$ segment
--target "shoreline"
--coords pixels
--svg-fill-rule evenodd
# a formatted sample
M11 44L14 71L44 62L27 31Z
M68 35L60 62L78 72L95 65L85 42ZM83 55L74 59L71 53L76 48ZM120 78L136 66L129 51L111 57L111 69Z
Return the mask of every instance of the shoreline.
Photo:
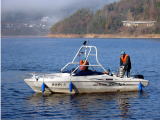
M139 35L135 35L123 34L49 34L45 37L54 38L160 38L160 34L145 34L141 35L143 34Z
M156 38L154 39L160 38L160 34L145 34L137 35L121 34L49 34L45 35L38 35L40 36L36 35L35 36L33 35L23 35L7 36L1 36L1 38L23 38L21 37L30 38Z

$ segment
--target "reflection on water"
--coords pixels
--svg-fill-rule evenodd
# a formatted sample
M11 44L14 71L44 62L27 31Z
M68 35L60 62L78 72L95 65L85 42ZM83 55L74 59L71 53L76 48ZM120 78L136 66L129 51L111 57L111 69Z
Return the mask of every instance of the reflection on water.
M116 100L118 101L117 102L119 106L119 108L121 112L121 114L120 114L122 118L128 118L129 116L129 107L130 109L129 99L127 98L120 98Z
M26 98L28 103L29 104L35 107L39 107L40 109L43 105L43 107L45 111L44 115L46 115L50 114L50 116L55 116L53 117L57 118L61 116L67 116L67 118L78 119L99 118L111 118L109 117L116 118L129 118L133 115L131 110L132 104L129 102L135 98L146 96L146 94L140 94L136 92L130 92L128 93L113 93L93 94L76 94L72 95L66 94L53 94L49 95L33 94L33 95ZM41 112L43 111L38 111Z

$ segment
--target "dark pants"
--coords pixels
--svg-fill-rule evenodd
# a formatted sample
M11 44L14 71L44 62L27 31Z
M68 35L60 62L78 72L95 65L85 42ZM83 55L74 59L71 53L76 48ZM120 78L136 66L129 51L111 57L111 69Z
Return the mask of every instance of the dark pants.
M128 78L129 76L130 78L130 69L129 69L125 71Z

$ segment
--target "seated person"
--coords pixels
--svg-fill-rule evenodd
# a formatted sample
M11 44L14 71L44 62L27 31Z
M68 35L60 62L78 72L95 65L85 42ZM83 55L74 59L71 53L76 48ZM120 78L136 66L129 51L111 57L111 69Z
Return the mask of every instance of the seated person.
M80 60L80 65L89 65L89 62L86 60ZM79 69L82 70L88 70L88 66L80 66Z
M98 72L94 71L88 69L88 66L80 66L78 72L77 70L75 75L78 76L92 75L99 75L104 74L102 72ZM89 62L86 60L80 60L80 65L89 65Z

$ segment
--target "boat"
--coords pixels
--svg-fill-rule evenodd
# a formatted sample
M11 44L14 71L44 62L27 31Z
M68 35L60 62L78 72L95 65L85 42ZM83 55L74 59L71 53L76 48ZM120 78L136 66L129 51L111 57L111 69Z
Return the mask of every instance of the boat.
M144 87L148 86L149 82L149 81L144 79L143 75L135 75L128 78L120 72L118 73L111 73L108 69L107 71L99 61L98 58L97 46L91 46L86 44L86 40L81 47L79 49L71 62L68 62L65 66L61 68L60 72L56 73L37 74L35 73L33 74L29 77L24 79L24 80L28 86L32 88L34 92L41 93L90 93L94 93L115 92L123 92L138 91L142 91ZM83 64L79 63L82 62L83 60Z

